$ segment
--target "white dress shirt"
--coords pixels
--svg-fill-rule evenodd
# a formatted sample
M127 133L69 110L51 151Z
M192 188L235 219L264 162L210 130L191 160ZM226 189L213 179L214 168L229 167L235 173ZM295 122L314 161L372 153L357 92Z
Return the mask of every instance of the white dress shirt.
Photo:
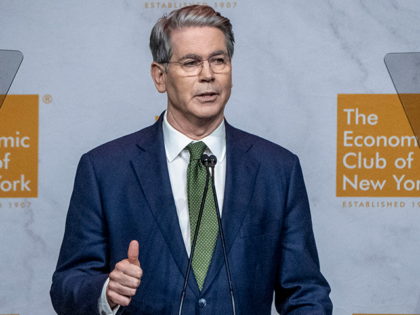
M190 231L190 224L188 207L187 184L187 170L190 155L186 147L190 143L195 141L189 138L172 127L167 120L167 114L165 111L162 128L163 127L164 144L166 153L167 163L171 186L177 213L182 235L188 256L190 255L191 242ZM220 214L222 216L222 207L224 198L224 194L226 170L226 140L225 125L224 121L208 136L200 140L204 142L208 148L205 153L209 155L211 154L215 155L217 159L217 163L215 167L215 184ZM109 281L109 277L104 285L101 296L98 302L100 314L105 315L115 315L120 306L115 307L112 311L106 299L106 288Z

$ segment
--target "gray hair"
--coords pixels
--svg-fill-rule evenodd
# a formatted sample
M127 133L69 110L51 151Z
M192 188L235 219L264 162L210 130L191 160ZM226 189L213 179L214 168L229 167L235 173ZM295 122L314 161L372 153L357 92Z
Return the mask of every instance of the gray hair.
M171 31L185 27L215 27L221 30L225 36L228 56L231 58L233 56L234 48L234 37L231 24L229 19L223 16L212 8L204 5L192 5L173 11L168 15L161 17L155 25L152 30L150 38L150 47L153 57L153 61L160 63L166 63L171 59L172 54Z

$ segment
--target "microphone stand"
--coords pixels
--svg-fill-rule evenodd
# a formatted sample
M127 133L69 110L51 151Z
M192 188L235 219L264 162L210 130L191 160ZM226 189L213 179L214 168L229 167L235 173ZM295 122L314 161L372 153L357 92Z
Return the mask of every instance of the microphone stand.
M220 214L217 197L215 186L215 172L214 168L217 162L216 156L212 155L209 158L209 166L206 168L210 167L212 171L212 187L215 205L218 222L219 230L219 235L220 233L222 247L226 270L228 282L231 297L232 305L232 309L233 315L236 315L236 309L235 304L234 293L231 278L229 265L224 234Z
M207 174L205 187L201 204L199 214L195 231L189 259L183 287L178 315L182 315L182 311L189 277L190 272L195 248L198 235L199 228L201 224L201 220L208 189L210 174L210 167L212 171L212 179L211 181L216 212L223 253L227 276L228 284L232 302L232 311L233 315L236 315L236 310L234 297L234 293L232 284L225 239L220 214L216 192L214 179L215 173L214 168L217 162L217 158L213 155L209 156L204 153L201 158L201 161L206 168Z
M202 200L198 217L195 231L192 245L189 259L186 273L183 286L183 290L181 294L181 297L179 311L178 315L182 315L182 311L185 297L186 293L187 286L193 258L196 244L199 230L201 223L202 216L206 198L209 184L209 180L210 174L209 169L210 168L206 167L207 173L205 186ZM206 159L207 155L203 154L201 158L202 163L205 165L204 159Z

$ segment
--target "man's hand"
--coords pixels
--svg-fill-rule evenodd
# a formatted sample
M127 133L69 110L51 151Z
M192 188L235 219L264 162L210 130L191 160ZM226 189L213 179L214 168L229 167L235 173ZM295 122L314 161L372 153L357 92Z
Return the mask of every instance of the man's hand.
M133 240L129 245L128 254L128 258L117 263L114 270L109 274L109 282L106 291L106 298L111 308L113 308L117 305L128 306L131 301L131 297L135 295L137 288L140 284L143 272L140 267L140 263L138 259L139 251L139 245L137 241Z

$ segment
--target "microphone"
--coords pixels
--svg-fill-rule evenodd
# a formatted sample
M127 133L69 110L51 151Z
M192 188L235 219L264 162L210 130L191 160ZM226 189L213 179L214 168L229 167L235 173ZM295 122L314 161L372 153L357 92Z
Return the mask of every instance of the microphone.
M183 306L186 293L187 286L193 258L197 240L199 230L201 223L202 216L208 189L209 185L209 180L210 174L209 169L207 166L209 157L204 153L201 157L201 161L206 167L207 174L206 177L206 181L202 200L198 217L195 231L192 244L191 250L186 273L184 280L183 289L181 296L179 311L179 315L183 314L182 313Z
M210 155L208 159L209 161L209 167L210 167L214 168L217 162L217 158L213 155L211 155L211 157ZM214 169L213 172L214 174Z
M206 154L202 154L201 159L202 164L207 168L209 165L209 156Z
M221 242L222 246L224 259L226 270L229 289L231 295L232 305L232 309L233 315L236 315L236 311L235 304L234 293L231 278L229 265L224 234L220 214L217 197L215 186L215 172L214 168L217 162L217 158L213 155L205 158L207 165L203 162L203 156L201 160L208 170L210 167L212 171L212 181L211 179L214 200L217 217L218 220L219 232L221 238Z

